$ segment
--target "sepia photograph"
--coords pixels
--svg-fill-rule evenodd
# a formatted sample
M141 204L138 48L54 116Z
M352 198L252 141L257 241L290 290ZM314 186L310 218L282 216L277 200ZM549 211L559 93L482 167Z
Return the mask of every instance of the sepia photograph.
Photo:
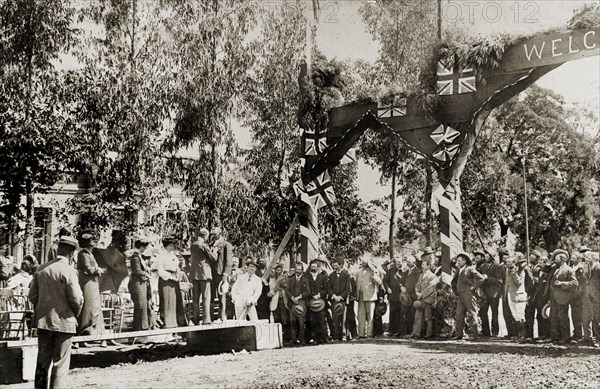
M600 388L600 0L0 0L0 387L8 389L92 388L497 388Z

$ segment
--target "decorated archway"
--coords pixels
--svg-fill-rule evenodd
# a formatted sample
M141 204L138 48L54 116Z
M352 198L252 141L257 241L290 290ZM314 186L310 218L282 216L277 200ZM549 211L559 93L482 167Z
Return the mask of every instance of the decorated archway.
M386 101L361 102L334 108L329 111L327 129L319 132L300 120L302 131L303 170L301 179L296 186L302 205L299 213L302 239L303 260L310 261L318 251L318 209L332 204L334 195L329 178L329 170L342 162L366 130L384 131L396 133L404 146L430 161L438 174L440 185L434 193L431 206L438 216L442 254L443 280L449 283L451 275L450 259L463 249L462 221L460 195L460 176L481 129L492 110L520 93L543 76L566 62L600 54L600 26L549 32L529 37L524 37L500 44L492 44L485 41L473 46L466 52L455 47L440 46L431 64L429 85L423 85L423 96L393 96ZM308 76L304 65L300 71L300 90L307 94ZM302 107L298 117L302 118Z

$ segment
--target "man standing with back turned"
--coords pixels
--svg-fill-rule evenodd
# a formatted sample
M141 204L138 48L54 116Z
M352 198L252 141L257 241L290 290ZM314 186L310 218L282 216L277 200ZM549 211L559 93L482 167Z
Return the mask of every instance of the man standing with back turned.
M74 252L78 245L77 240L69 236L63 236L58 243L57 258L40 266L33 279L29 293L29 297L34 306L33 326L38 328L38 351L35 381L35 388L48 388L48 374L51 365L50 388L65 387L64 381L69 372L72 339L77 330L77 318L83 308L83 294L78 279L77 271L69 265L73 257Z

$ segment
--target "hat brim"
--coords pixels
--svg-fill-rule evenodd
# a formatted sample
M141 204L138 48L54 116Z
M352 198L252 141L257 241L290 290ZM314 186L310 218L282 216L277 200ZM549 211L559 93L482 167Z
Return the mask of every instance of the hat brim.
M412 304L412 300L411 298L408 294L402 293L400 295L400 301L403 306L411 306Z
M550 312L551 308L549 304L546 304L542 309L542 317L546 319L549 319L550 317Z

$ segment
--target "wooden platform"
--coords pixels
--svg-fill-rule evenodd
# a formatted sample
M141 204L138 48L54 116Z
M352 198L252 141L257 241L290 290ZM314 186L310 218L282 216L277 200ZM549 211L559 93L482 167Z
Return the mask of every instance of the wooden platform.
M159 343L168 341L172 334L186 335L187 341L187 347L202 354L217 354L234 351L254 351L281 348L283 343L281 325L264 320L254 322L230 320L209 324L165 329L103 334L91 336L74 336L74 342L95 342L104 340L143 339L150 339L154 342ZM0 343L0 384L10 384L33 380L35 375L35 369L37 354L37 339L33 338L20 341L9 341Z

